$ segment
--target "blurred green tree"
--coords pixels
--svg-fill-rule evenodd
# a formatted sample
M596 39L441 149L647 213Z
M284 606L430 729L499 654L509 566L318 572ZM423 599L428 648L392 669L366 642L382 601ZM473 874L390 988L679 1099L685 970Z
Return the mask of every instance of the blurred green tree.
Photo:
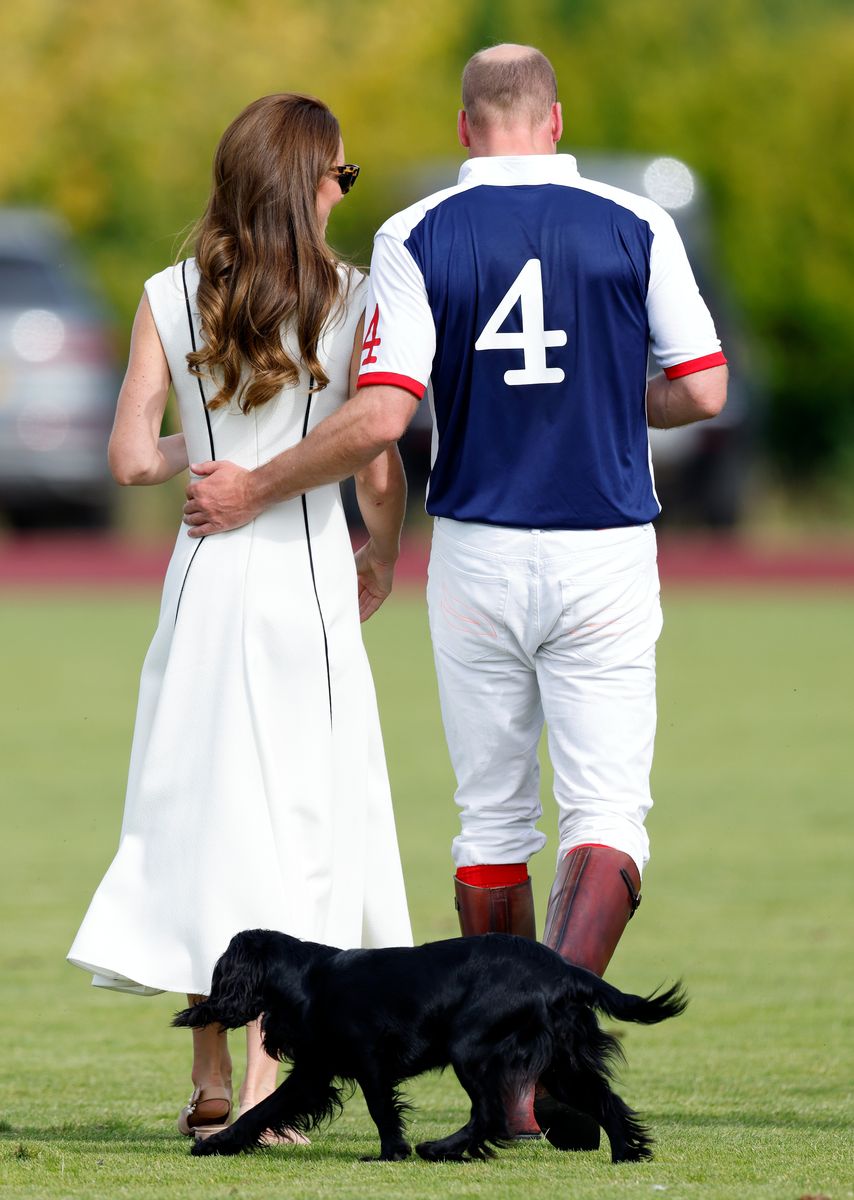
M681 0L500 0L408 0L169 0L124 7L105 0L30 0L0 10L0 107L5 133L0 149L0 198L7 203L33 203L59 209L80 236L118 310L129 320L145 277L171 260L184 232L204 207L213 148L226 123L251 99L274 90L310 91L327 99L343 123L347 154L365 169L352 199L336 210L330 234L346 252L365 262L375 226L413 194L410 179L432 162L460 158L454 126L462 63L484 43L511 39L540 45L556 65L566 117L565 146L675 154L700 171L712 196L721 260L762 348L771 385L769 433L776 461L791 477L849 468L854 456L850 331L854 322L854 221L849 214L854 182L854 13L848 0Z

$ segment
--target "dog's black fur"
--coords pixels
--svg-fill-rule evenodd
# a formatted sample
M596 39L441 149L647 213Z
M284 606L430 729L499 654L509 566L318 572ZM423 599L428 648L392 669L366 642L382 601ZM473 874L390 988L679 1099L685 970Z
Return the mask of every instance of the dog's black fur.
M402 1160L412 1152L405 1135L400 1083L425 1071L451 1065L471 1100L471 1118L458 1132L415 1148L427 1160L483 1159L508 1140L505 1101L540 1081L553 1099L592 1116L608 1134L613 1162L650 1158L650 1134L609 1085L612 1064L622 1056L617 1041L599 1028L593 1009L615 1018L651 1025L680 1013L687 1002L680 985L648 998L625 994L585 969L570 965L549 948L516 936L492 934L425 944L419 947L344 951L270 931L254 930L237 934L215 967L210 998L176 1015L173 1025L201 1028L217 1022L227 1029L239 1028L262 1014L265 1045L269 1055L293 1062L292 1071L274 1093L221 1132L194 1144L194 1155L232 1154L258 1147L265 1132L290 1127L306 1132L342 1107L342 1082L359 1083L380 1137L380 1160Z

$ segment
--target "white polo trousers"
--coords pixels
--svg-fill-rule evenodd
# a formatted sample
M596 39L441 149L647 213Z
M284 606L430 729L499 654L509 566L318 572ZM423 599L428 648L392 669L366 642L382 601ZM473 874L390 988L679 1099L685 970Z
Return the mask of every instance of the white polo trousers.
M559 814L559 856L578 844L603 843L631 856L641 873L650 855L644 820L652 804L649 785L656 721L654 648L662 627L655 533L652 525L591 531L523 530L435 518L427 591L429 614L445 733L458 786L455 796L461 814L461 831L452 844L456 866L526 862L545 845L545 836L535 828L541 812L537 747L545 720Z

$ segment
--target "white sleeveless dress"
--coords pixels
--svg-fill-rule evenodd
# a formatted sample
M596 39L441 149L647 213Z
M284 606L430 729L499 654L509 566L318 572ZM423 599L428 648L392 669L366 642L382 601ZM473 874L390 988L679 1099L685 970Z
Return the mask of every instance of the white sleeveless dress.
M120 845L69 952L69 961L93 974L94 985L147 995L162 991L207 994L214 964L236 931L270 927L303 938L347 948L412 944L374 688L359 625L355 568L338 486L332 484L271 508L246 527L194 541L182 524L165 579L159 623L143 666ZM217 457L252 469L295 443L346 400L355 328L364 306L366 280L354 272L344 311L330 321L318 348L331 384L311 396L309 374L248 416L235 407L207 411L201 398L214 392L188 373L185 355L200 337L195 301L198 272L192 259L148 279L145 288L170 368L191 463Z

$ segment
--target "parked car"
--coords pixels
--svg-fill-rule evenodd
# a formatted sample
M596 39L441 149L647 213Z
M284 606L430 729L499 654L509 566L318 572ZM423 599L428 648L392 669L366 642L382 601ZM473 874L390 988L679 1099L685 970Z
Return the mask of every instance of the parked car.
M687 165L674 158L578 150L576 156L582 175L650 198L671 213L682 236L701 291L712 312L730 367L728 402L722 414L713 420L666 431L649 431L657 495L662 503L662 521L726 528L736 525L742 515L747 501L761 406L761 386L750 372L746 334L716 264L715 248L701 180ZM410 481L411 504L423 505L424 483L429 472L431 445L431 420L427 403L422 403L400 446ZM400 208L420 197L454 184L459 164L433 163L401 185L397 199ZM659 370L651 360L650 374Z
M14 530L81 526L104 527L109 521L115 493L107 466L106 449L118 389L118 373L111 324L80 264L65 226L51 214L34 210L0 209L0 509Z

